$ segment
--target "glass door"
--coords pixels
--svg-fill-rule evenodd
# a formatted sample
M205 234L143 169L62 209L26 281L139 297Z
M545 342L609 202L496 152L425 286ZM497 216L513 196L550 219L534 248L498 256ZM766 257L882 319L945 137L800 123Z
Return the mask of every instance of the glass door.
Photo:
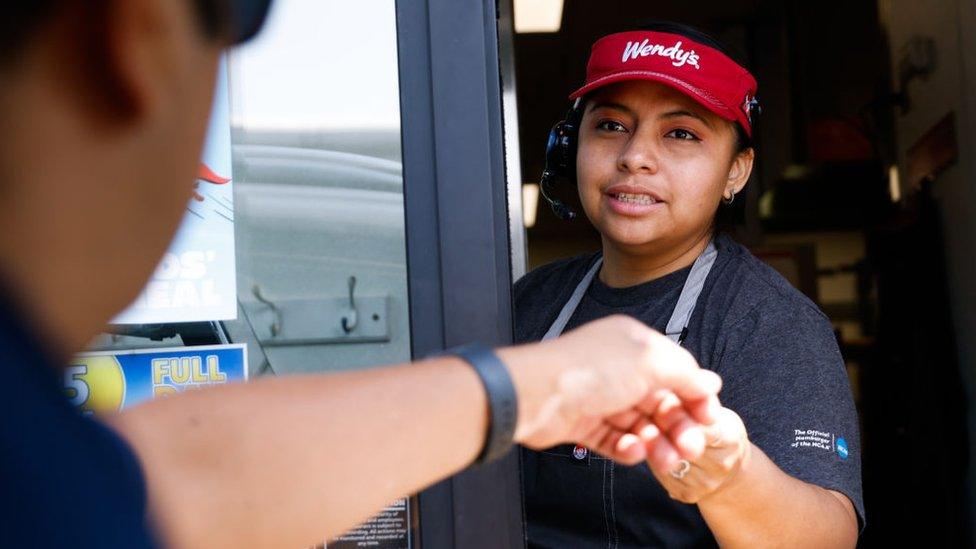
M253 375L285 375L302 372L328 372L410 361L411 356L395 3L391 1L346 2L341 0L276 0L263 34L230 55L238 269L239 317L225 324L232 340L248 342ZM410 548L418 545L416 498L405 495L376 516L324 545L330 548Z

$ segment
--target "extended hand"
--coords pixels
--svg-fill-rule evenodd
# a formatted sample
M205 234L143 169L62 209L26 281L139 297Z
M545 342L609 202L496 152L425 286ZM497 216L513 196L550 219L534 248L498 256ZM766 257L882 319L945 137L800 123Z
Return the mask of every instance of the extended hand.
M689 353L664 336L628 316L612 316L587 324L554 340L520 347L499 350L499 356L509 365L519 396L519 420L515 441L533 448L543 448L566 442L581 443L602 454L625 463L637 463L645 458L645 447L639 435L654 436L656 446L671 449L672 462L681 457L696 459L705 448L701 424L714 422L719 408L717 397L721 384L718 375L700 368ZM660 408L661 389L667 389L680 404L670 411L676 422L659 437L660 431L650 426L650 413Z
M673 450L666 444L652 442L648 444L648 463L656 477L672 498L685 503L696 504L709 497L720 492L732 484L745 463L749 461L751 445L741 418L732 410L721 408L714 423L704 426L706 447L701 456L672 466L665 466ZM662 399L654 418L656 423L664 429L675 423L683 421L680 402L675 396L667 396Z

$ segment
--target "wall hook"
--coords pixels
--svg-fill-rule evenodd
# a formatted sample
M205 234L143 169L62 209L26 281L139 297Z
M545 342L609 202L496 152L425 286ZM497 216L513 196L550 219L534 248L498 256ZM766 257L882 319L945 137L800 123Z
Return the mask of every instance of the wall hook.
M274 316L274 320L270 327L270 332L272 337L276 337L281 333L282 323L282 313L275 303L263 296L259 285L255 284L252 287L252 293L255 298L270 308Z
M347 334L353 331L356 327L358 323L358 311L355 302L354 294L356 282L355 276L350 276L348 280L349 296L349 312L341 318L341 325L345 333Z

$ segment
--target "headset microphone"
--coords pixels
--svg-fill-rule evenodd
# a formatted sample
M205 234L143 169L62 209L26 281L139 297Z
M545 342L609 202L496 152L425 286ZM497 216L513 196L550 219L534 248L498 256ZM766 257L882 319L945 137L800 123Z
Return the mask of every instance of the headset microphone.
M578 214L563 202L549 196L549 188L552 184L553 174L545 169L541 178L540 186L540 190L543 197L550 205L553 212L559 219L568 221L574 219Z
M550 205L555 215L562 220L573 220L577 214L565 203L551 196L552 187L557 177L563 177L575 184L575 168L578 130L582 115L582 99L577 99L564 119L556 124L550 132L546 148L545 165L540 181L540 190L543 197Z

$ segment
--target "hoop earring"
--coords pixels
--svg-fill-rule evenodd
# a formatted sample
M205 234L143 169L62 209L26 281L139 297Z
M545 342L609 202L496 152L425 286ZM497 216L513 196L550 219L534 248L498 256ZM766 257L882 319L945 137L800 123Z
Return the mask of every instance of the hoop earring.
M729 198L725 198L724 194L721 201L725 204L723 205L729 206L733 204L736 194L734 191Z

